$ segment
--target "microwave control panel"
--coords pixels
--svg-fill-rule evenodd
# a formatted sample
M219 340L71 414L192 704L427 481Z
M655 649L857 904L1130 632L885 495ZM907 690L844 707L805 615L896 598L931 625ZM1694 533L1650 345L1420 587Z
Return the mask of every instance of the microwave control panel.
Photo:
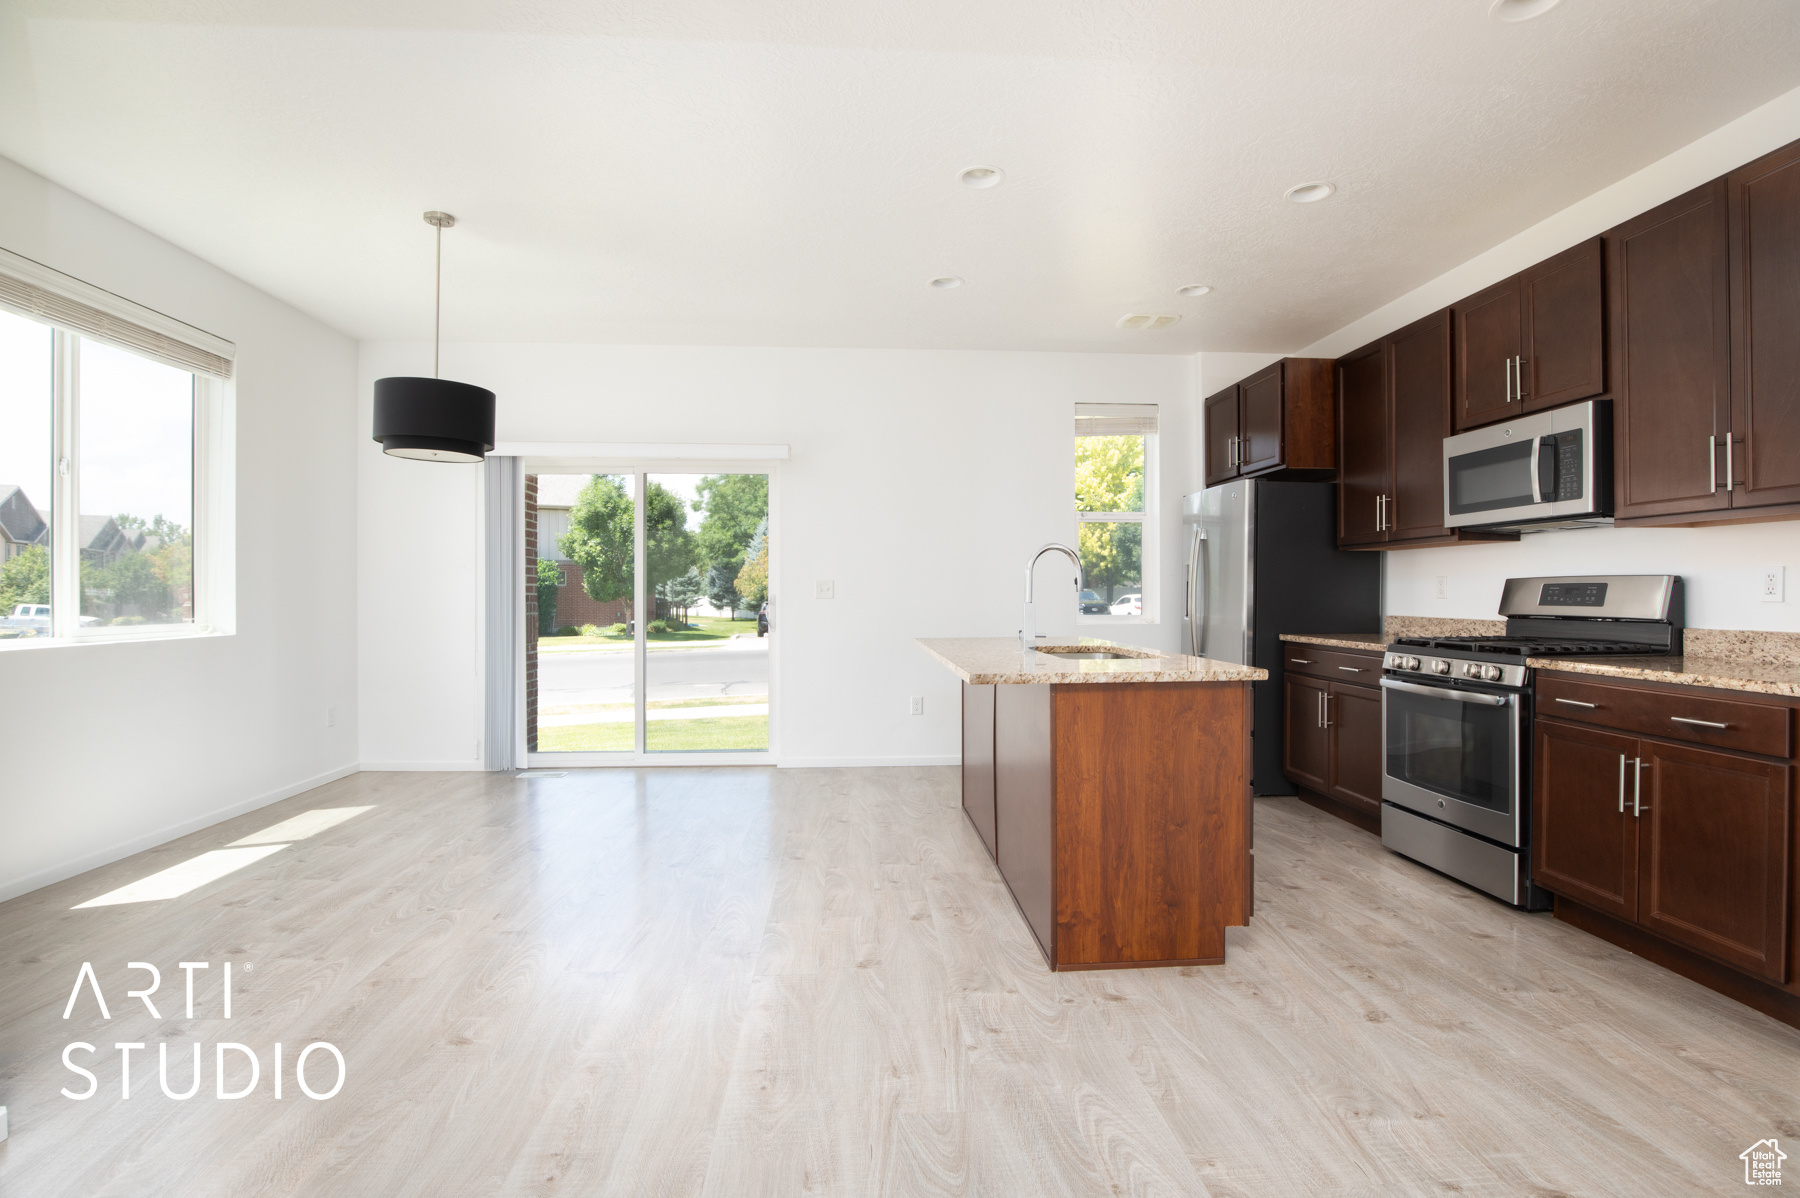
M1582 498L1584 491L1583 464L1583 431L1578 429L1542 437L1540 441L1538 461L1540 494L1543 502L1557 502Z

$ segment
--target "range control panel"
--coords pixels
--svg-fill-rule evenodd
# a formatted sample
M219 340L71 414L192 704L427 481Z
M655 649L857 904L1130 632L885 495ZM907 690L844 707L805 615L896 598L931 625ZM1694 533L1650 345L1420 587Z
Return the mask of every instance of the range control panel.
M1525 686L1526 668L1520 665L1502 665L1489 662L1466 661L1423 654L1389 651L1384 658L1384 668L1397 675L1413 674L1448 682L1477 681L1516 687Z

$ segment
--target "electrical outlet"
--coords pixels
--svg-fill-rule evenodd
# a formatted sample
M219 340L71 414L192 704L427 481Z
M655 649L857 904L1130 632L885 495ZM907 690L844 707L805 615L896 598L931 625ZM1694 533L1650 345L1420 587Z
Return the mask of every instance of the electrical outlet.
M1764 602L1785 602L1784 591L1784 579L1785 567L1781 565L1770 565L1760 569L1758 577L1758 598Z
M328 728L335 726L336 718L335 705L327 705L325 715L325 726Z
M820 580L815 582L815 599L834 599L834 582L829 580Z
M1438 599L1447 599L1448 576L1436 576L1436 593L1435 597Z
M912 696L910 702L910 714L914 716L919 716L923 714L924 710L924 701L923 696Z

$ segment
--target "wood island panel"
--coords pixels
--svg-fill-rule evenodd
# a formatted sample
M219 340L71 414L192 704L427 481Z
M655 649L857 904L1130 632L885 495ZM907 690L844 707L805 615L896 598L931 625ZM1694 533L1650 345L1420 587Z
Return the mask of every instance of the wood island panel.
M1052 745L1052 690L1087 689L1031 685L1002 685L995 687L995 779L996 863L1048 961L1055 962L1053 914L1053 824L1055 778ZM1105 686L1092 689L1129 690L1129 686Z
M1224 927L1247 922L1248 819L1245 747L1250 718L1248 685L1199 684L1055 687L1053 698L1055 777L1055 969L1221 962L1225 953Z
M995 785L995 686L963 683L963 754L962 785L964 809L991 857L996 856Z

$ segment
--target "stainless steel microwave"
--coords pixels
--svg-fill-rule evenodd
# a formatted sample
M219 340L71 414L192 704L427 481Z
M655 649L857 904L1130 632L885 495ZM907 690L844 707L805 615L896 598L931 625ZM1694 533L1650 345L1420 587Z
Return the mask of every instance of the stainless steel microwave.
M1525 531L1610 524L1612 508L1612 437L1610 401L1594 400L1541 412L1447 437L1443 444L1445 526Z

